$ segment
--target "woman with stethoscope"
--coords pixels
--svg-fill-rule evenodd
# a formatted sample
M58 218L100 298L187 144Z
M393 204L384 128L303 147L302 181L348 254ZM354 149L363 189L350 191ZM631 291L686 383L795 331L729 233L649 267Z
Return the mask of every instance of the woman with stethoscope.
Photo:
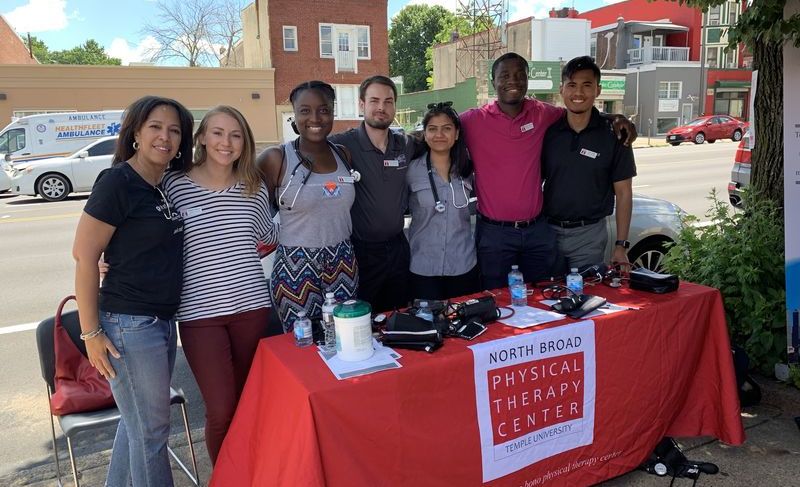
M350 238L352 228L350 209L355 199L355 185L361 176L349 165L350 155L344 147L332 144L326 140L333 127L335 91L330 85L321 81L309 81L296 86L289 97L294 109L293 127L300 136L295 140L267 150L259 158L259 166L264 174L268 187L277 200L280 218L280 232L270 282L274 310L276 308L285 332L291 331L298 313L303 310L311 320L320 319L325 292L333 292L339 301L355 297L358 283L358 270Z
M430 104L423 120L424 141L428 151L409 164L407 179L410 193L409 204L412 219L409 231L409 239L411 254L411 289L414 298L435 299L446 299L473 293L479 290L479 279L475 246L471 228L469 206L473 185L473 171L463 139L458 115L452 107L452 102Z

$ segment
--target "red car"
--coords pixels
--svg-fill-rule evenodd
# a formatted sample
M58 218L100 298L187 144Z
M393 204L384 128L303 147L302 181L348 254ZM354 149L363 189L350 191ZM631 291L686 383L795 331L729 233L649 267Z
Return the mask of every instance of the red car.
M666 136L666 141L671 145L676 146L683 142L693 142L696 144L701 144L706 141L712 143L719 139L731 139L734 141L740 141L745 131L744 122L738 120L726 115L710 115L697 118L686 125L677 127L669 131Z

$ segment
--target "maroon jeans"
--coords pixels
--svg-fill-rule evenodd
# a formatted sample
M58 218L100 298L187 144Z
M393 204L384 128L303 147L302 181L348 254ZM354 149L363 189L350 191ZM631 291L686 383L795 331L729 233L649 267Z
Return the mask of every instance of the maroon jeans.
M199 386L206 408L205 440L210 458L214 465L235 411L260 339L266 336L269 319L270 307L235 314L181 322L179 324L181 342L186 358Z

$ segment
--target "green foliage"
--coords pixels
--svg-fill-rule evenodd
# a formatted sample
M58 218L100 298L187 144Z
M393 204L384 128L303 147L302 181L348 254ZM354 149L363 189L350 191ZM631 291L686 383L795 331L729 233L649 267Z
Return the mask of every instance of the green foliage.
M35 37L31 37L31 43L34 55L41 64L61 64L84 65L120 65L122 61L118 58L113 58L108 55L100 44L93 39L89 39L83 44L67 50L55 51L50 51L48 47L40 40Z
M404 87L406 92L411 92L425 90L427 86L427 79L429 71L426 66L426 50L434 44L436 36L449 26L454 25L455 15L441 6L415 5L407 5L393 18L389 31L389 58L390 72L392 76L402 75L404 79Z
M754 364L764 373L771 374L775 364L786 359L784 230L782 213L770 199L754 194L745 194L745 212L732 212L727 202L719 200L714 190L710 196L712 206L706 215L712 224L701 228L694 225L699 220L693 216L686 217L678 240L669 251L664 261L665 269L685 280L717 288L722 294L731 341L744 347Z
M800 389L800 365L793 364L789 366L789 382L796 387Z

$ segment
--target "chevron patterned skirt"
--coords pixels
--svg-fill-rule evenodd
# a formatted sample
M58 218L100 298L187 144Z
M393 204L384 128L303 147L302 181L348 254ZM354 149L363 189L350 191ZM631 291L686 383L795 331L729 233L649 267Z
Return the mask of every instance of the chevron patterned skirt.
M273 302L273 306L277 311L285 332L290 332L299 311L304 311L312 321L321 319L321 308L324 301L324 293L333 292L338 301L355 298L358 285L358 267L351 242L346 240L336 245L319 248L295 247L280 245L276 249L270 284Z

